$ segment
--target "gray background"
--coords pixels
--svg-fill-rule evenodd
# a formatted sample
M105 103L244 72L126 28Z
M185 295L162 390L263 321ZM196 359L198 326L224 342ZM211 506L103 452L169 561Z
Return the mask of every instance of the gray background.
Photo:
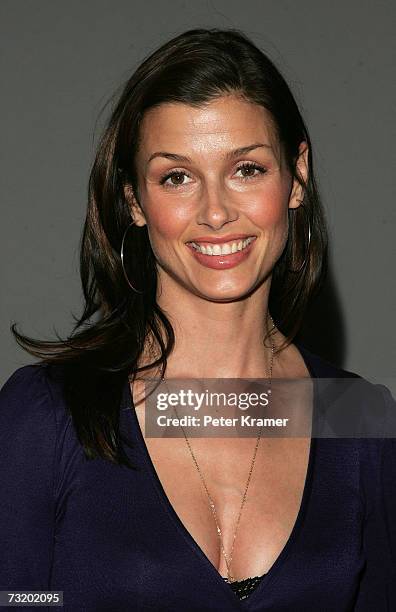
M147 54L171 37L193 27L235 27L243 30L273 59L290 84L307 123L313 142L315 166L328 219L331 242L331 270L325 291L308 314L302 335L307 346L327 358L372 380L395 376L395 298L394 275L395 247L395 85L394 81L396 4L388 0L332 2L276 0L256 2L247 0L173 1L90 0L61 2L54 0L0 0L2 85L1 108L1 290L0 333L1 343L0 384L17 368L35 360L17 346L9 331L11 321L19 322L19 330L34 337L54 338L54 328L62 335L70 331L73 322L71 313L80 314L82 301L78 269L78 248L85 212L88 175L100 129L107 114L98 115L106 101Z

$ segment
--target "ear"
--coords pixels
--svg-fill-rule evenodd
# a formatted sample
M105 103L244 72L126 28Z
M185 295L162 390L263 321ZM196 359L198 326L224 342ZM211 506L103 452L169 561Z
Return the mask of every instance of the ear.
M306 184L308 180L308 155L309 149L307 143L304 141L299 144L299 153L298 158L296 162L296 171L297 175L301 178L303 183ZM296 178L294 178L293 183L292 189L289 200L289 208L298 208L300 205L304 197L304 187L300 184Z
M130 205L132 219L136 226L143 227L146 223L146 219L142 209L137 200L135 196L131 185L127 183L124 187L124 195L128 204Z

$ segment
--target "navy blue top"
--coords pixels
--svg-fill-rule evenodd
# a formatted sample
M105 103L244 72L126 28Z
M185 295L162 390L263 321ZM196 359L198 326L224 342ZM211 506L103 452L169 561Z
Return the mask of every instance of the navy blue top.
M306 480L299 512L288 542L271 568L248 598L240 601L186 529L167 498L149 455L131 400L129 385L126 379L120 414L120 428L133 446L125 449L136 470L114 464L104 459L86 460L65 407L61 386L49 377L47 365L30 365L18 369L5 384L0 394L0 590L63 590L64 611L119 612L139 610L177 612L241 611L346 612L396 612L396 439L312 439ZM335 367L298 345L312 377L345 377L354 375ZM392 406L393 399L386 387L370 383L382 401Z

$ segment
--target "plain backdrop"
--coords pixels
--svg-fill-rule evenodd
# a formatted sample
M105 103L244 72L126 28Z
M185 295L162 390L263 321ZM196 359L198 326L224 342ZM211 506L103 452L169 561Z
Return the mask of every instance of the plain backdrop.
M396 3L392 1L366 1L268 0L154 1L135 2L130 0L0 0L1 83L1 288L0 335L1 341L0 384L17 368L35 360L17 346L8 329L15 320L21 331L36 338L55 338L54 330L66 335L73 325L72 313L81 314L82 298L78 270L78 249L85 212L88 178L96 144L109 110L99 114L105 103L148 53L170 38L192 27L229 27L241 29L270 56L287 79L307 123L313 143L314 163L327 215L331 244L331 267L326 287L306 318L302 336L307 347L333 362L372 380L395 376L395 164L395 51Z

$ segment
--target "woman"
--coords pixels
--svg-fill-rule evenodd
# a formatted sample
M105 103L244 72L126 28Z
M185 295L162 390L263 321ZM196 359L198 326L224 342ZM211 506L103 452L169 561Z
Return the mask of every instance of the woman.
M42 360L38 365L19 368L2 389L0 414L2 439L1 476L6 493L1 504L1 590L62 590L65 610L305 610L396 610L394 551L396 532L391 516L396 510L394 439L378 439L252 438L144 438L144 380L150 378L275 378L358 377L341 370L293 342L310 299L320 287L326 267L326 226L312 168L312 147L307 130L287 84L269 59L239 31L191 30L168 42L146 59L127 82L99 146L90 179L89 203L82 244L81 271L86 307L71 336L66 341L40 342L13 331L20 344ZM387 388L371 385L377 401L392 405Z

